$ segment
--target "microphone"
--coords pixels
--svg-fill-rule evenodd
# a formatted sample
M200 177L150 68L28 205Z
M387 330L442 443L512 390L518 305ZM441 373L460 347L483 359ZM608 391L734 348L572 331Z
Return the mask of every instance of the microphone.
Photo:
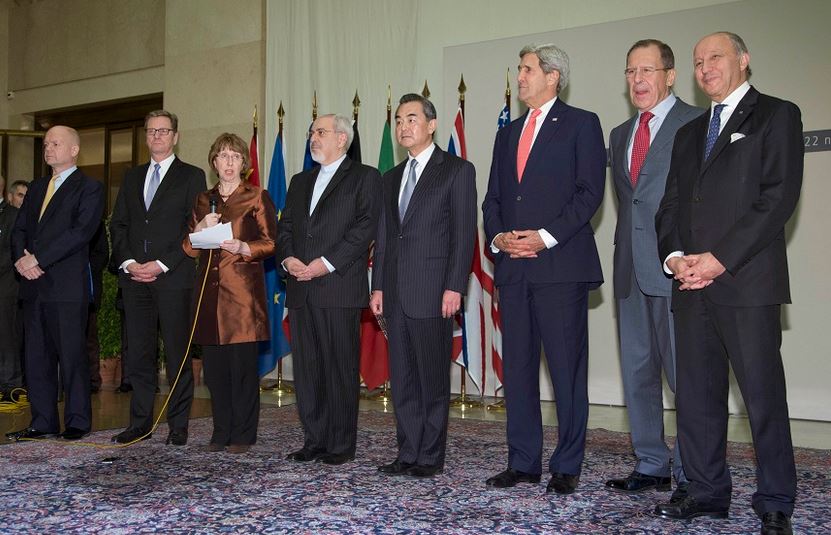
M210 212L211 213L216 213L217 209L218 201L216 197L217 196L211 196L209 200Z

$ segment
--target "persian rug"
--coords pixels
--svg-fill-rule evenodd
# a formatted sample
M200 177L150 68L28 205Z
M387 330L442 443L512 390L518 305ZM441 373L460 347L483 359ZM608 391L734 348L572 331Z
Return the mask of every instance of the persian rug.
M370 533L389 534L442 533L566 534L651 533L717 534L758 533L759 522L749 505L756 481L753 451L750 445L730 443L728 452L734 484L733 503L728 520L697 519L689 522L666 521L650 514L656 502L668 500L669 493L648 493L632 496L608 492L604 487L605 479L627 474L634 464L627 434L601 430L589 430L585 463L577 492L571 496L545 495L546 473L539 485L521 484L510 490L487 490L483 481L505 467L507 458L503 422L451 419L445 472L430 480L384 476L375 468L396 458L394 416L378 412L360 412L357 459L342 466L289 462L283 458L302 444L303 437L294 407L261 409L259 442L247 454L212 453L205 450L211 431L211 418L191 420L189 445L182 447L164 446L167 430L163 424L153 438L125 449L99 449L52 441L18 443L0 447L0 533L91 533L114 534L157 533ZM799 487L793 522L796 533L831 533L830 483L831 451L799 449L796 453ZM556 440L556 428L545 427L545 456L550 455ZM89 441L108 446L113 430L91 434Z

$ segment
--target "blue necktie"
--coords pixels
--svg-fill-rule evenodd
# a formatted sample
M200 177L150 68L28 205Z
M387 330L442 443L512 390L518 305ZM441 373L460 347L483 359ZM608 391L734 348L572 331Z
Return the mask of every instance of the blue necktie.
M154 167L153 173L150 179L145 197L145 203L146 209L150 210L149 209L160 183L160 164L156 163Z
M409 173L399 202L399 213L400 221L403 221L406 211L416 185L416 174L417 160L413 158L410 161Z
M718 104L714 106L713 113L709 126L707 135L704 159L706 161L719 135L720 125L720 116L722 109L727 106L723 104Z

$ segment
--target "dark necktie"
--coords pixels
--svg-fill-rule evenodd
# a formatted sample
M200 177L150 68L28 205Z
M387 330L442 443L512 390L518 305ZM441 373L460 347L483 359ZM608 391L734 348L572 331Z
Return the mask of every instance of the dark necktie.
M145 203L146 209L150 210L149 209L160 183L160 164L156 163L154 167L153 173L150 179L145 197Z
M408 176L399 202L399 215L400 221L403 221L405 215L415 187L417 178L416 174L417 160L414 158L410 160Z
M719 135L720 125L720 116L722 109L727 106L723 104L718 104L714 106L713 113L709 126L707 136L704 156L704 160L707 160L714 145Z
M649 122L654 116L652 112L646 111L641 114L638 127L635 133L631 157L630 168L630 180L633 188L637 185L638 177L650 145L650 135Z

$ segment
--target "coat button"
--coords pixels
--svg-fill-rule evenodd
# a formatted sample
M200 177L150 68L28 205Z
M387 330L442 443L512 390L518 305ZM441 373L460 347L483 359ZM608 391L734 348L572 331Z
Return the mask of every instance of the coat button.
M403 239L403 234L400 234L398 237L399 239Z
M517 196L516 200L519 201L523 200L522 199L522 197L521 196Z
M638 205L640 202L640 200L638 199L633 199L633 203L634 205Z

